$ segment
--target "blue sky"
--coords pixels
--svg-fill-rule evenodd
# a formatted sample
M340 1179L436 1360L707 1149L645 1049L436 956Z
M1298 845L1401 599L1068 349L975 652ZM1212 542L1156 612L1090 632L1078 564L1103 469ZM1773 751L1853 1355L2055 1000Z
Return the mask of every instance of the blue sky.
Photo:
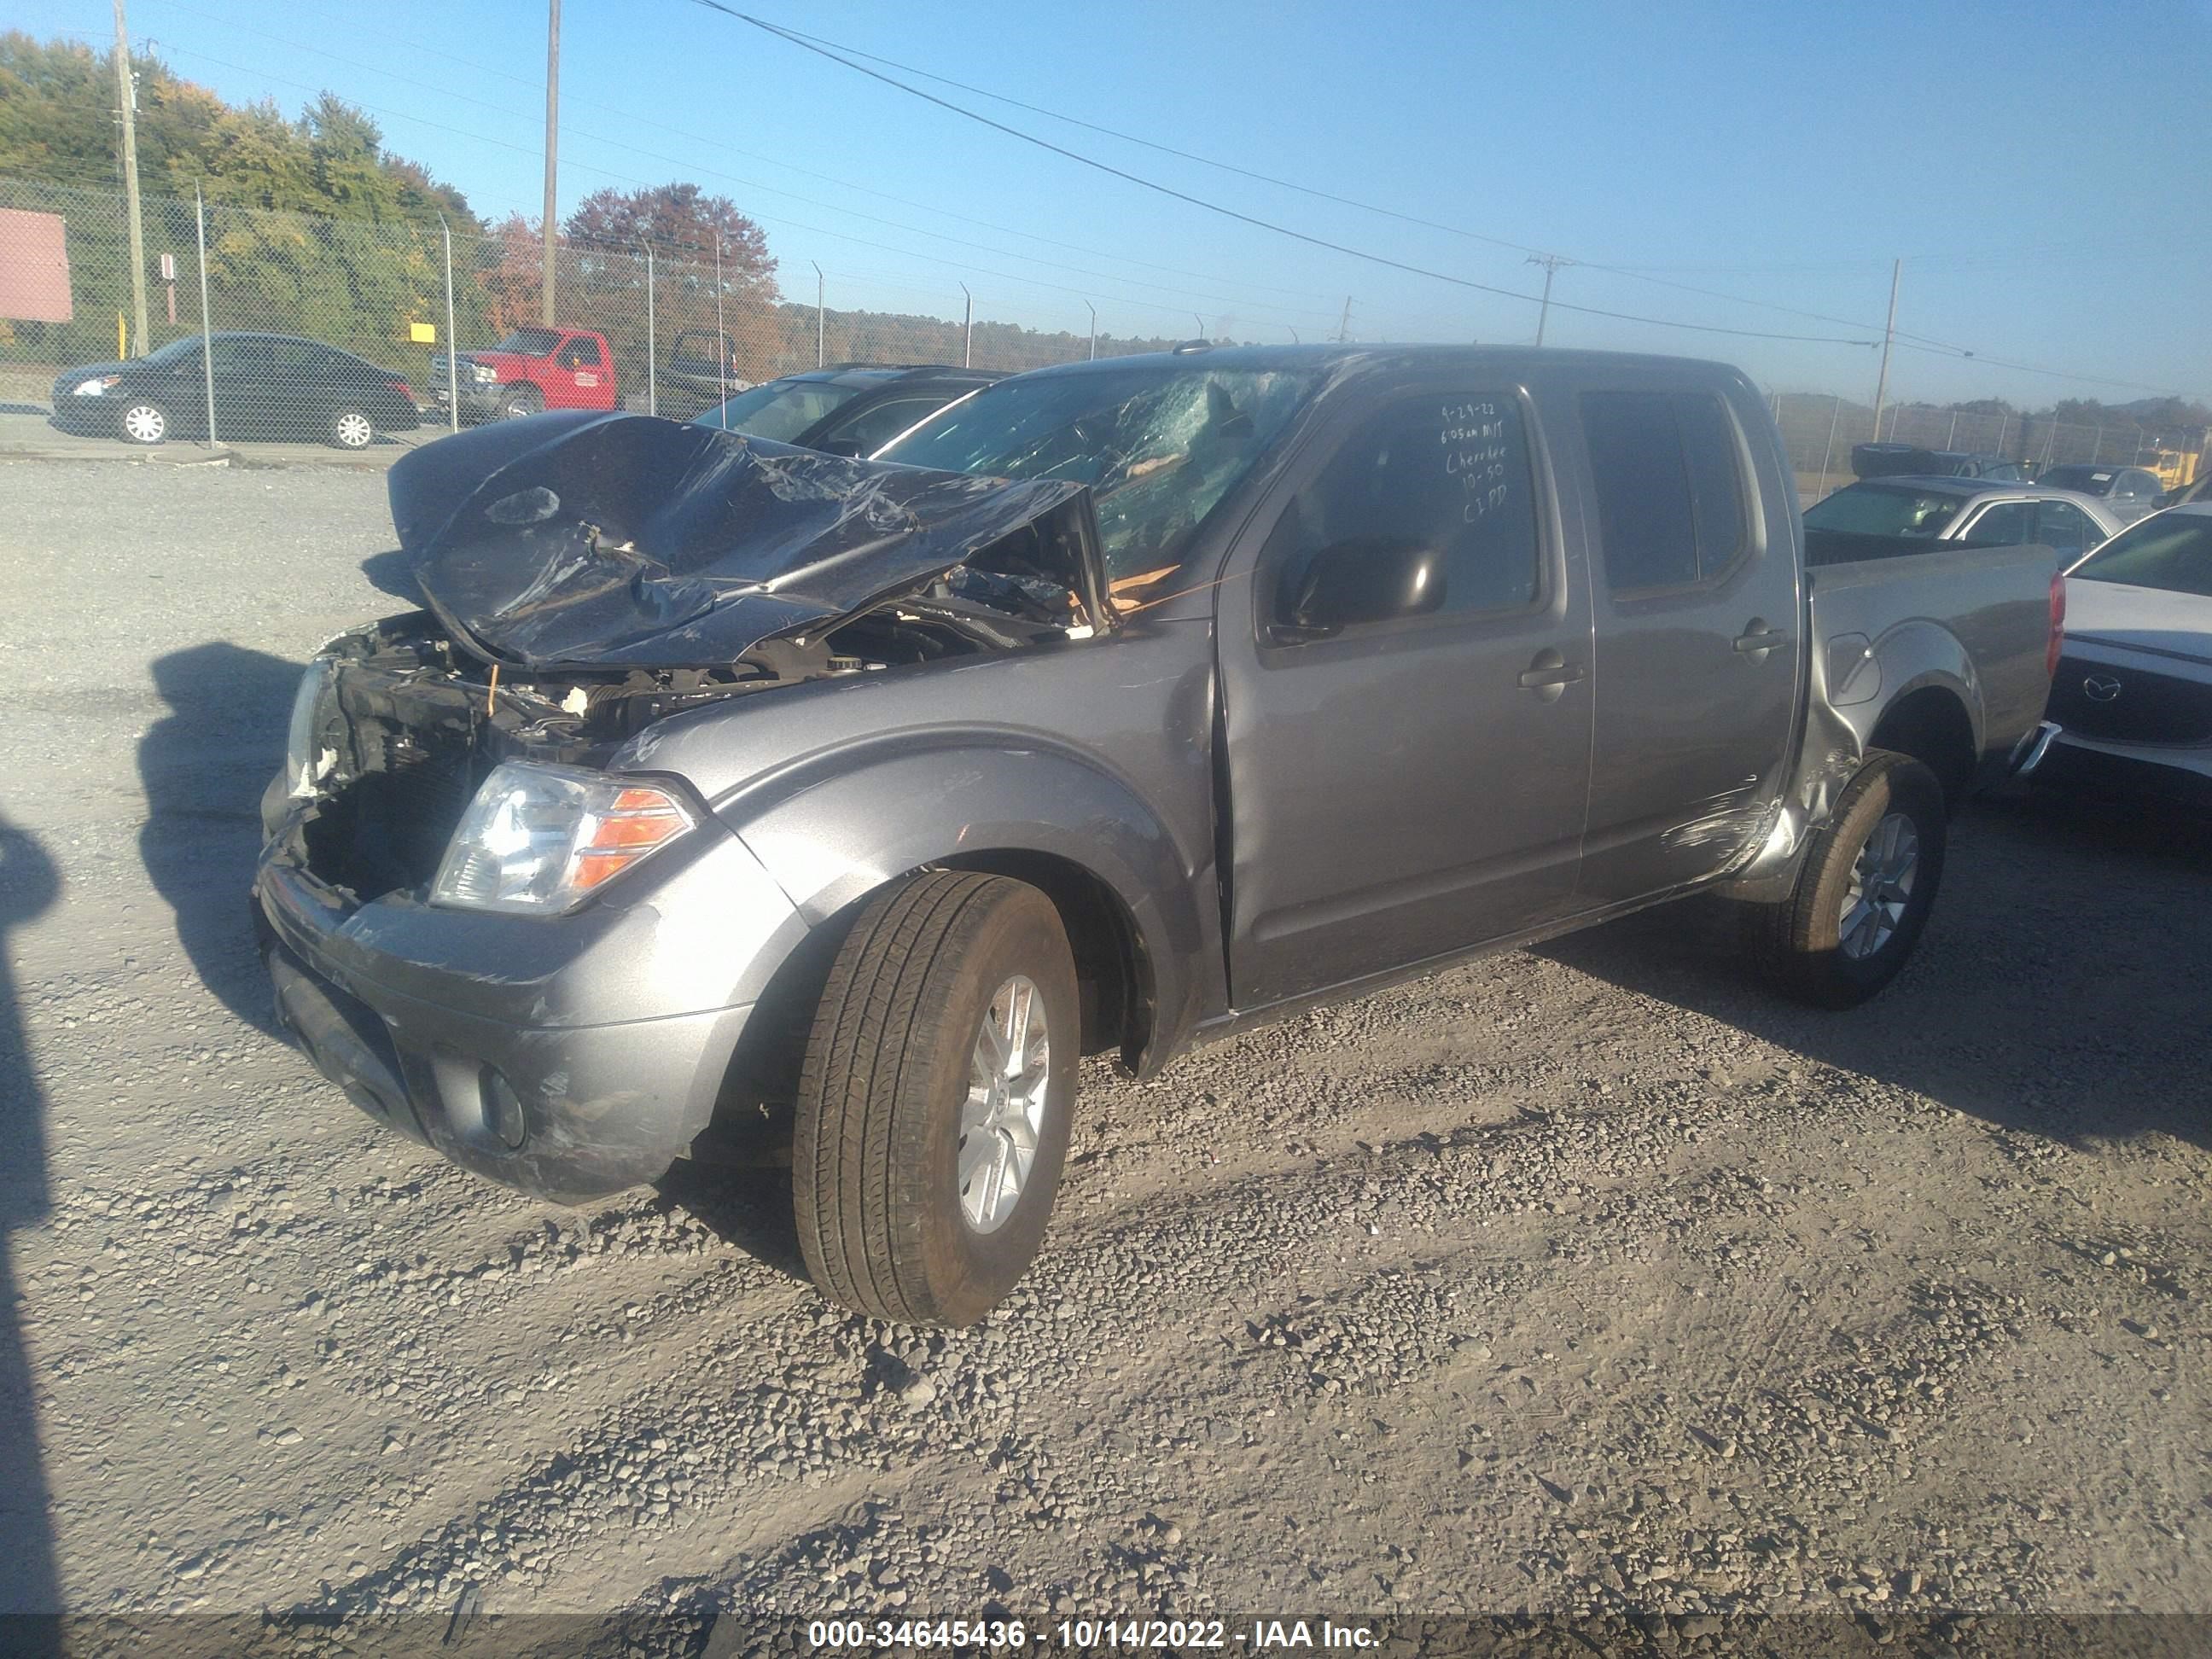
M1856 341L1880 332L1893 256L1905 258L1899 329L1978 355L1899 349L1891 379L1903 397L2130 399L2152 388L2212 399L2212 222L2203 185L2212 145L2212 0L2085 6L1311 3L1127 0L1110 9L988 1L930 6L731 0L773 21L1170 145L1512 245L1506 247L1316 199L939 87L945 96L1179 190L1400 262L1533 295L1543 279L1521 249L1549 249L1583 262L1559 272L1555 300L1654 319ZM562 211L597 186L688 178L728 194L766 227L787 292L811 298L818 260L834 303L957 316L964 279L982 316L1083 331L1090 301L1110 332L1329 337L1349 295L1354 338L1522 340L1534 337L1535 306L1377 265L1222 218L995 133L684 0L564 0ZM129 0L133 37L233 100L270 96L292 112L322 87L374 109L392 149L424 161L489 216L538 204L545 10L543 0L392 0L372 9L321 0ZM1708 334L1553 309L1550 343L1684 352L1734 360L1771 388L1872 394L1877 354L1863 346ZM106 0L15 0L14 26L105 41L112 25ZM2136 385L2078 382L1999 366L1991 358Z

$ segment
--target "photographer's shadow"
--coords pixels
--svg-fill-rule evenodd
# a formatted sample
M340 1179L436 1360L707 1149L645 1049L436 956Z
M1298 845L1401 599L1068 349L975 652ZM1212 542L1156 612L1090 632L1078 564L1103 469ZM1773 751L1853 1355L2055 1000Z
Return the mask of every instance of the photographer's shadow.
M200 979L232 1014L263 1032L275 1030L270 987L258 958L247 899L261 839L258 804L262 793L281 768L291 702L302 671L299 664L219 641L164 655L153 665L155 684L170 711L147 731L139 745L138 763L148 809L139 847L150 880L174 912L179 939Z
M61 891L58 871L37 839L0 817L0 1534L8 1543L0 1557L0 1646L27 1653L60 1652L57 1632L45 1622L60 1613L60 1590L54 1557L49 1495L38 1437L38 1399L19 1318L26 1292L14 1279L12 1235L40 1225L49 1213L51 1200L46 1151L45 1099L25 1033L14 933L49 909Z

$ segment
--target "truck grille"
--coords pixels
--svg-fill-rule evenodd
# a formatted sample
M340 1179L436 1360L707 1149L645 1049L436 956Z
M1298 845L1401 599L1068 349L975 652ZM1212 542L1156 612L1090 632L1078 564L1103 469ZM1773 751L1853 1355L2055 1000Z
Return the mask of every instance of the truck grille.
M2063 655L2054 678L2049 706L2049 717L2069 731L2089 738L2123 742L2181 745L2212 743L2212 684L2130 666L2118 667Z

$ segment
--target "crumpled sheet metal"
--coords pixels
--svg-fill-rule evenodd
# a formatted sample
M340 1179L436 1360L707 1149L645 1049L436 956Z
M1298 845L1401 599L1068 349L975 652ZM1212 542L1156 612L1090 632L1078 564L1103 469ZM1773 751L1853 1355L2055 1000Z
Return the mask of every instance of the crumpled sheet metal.
M395 524L423 595L446 623L500 659L534 669L702 667L729 663L763 640L833 622L921 585L1084 494L1084 485L1061 481L1017 483L848 459L642 415L543 416L462 433L417 450L391 468L388 486Z

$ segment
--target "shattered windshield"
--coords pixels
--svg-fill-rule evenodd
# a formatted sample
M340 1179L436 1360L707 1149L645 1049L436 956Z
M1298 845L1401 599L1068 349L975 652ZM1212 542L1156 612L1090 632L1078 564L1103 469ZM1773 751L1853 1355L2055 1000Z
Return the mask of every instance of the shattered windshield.
M1313 372L1151 366L1018 378L996 384L948 408L878 454L876 459L913 465L1022 480L1067 479L1091 487L1111 590L1124 601L1152 592L1182 562L1200 525L1263 453L1313 392L1320 377Z

